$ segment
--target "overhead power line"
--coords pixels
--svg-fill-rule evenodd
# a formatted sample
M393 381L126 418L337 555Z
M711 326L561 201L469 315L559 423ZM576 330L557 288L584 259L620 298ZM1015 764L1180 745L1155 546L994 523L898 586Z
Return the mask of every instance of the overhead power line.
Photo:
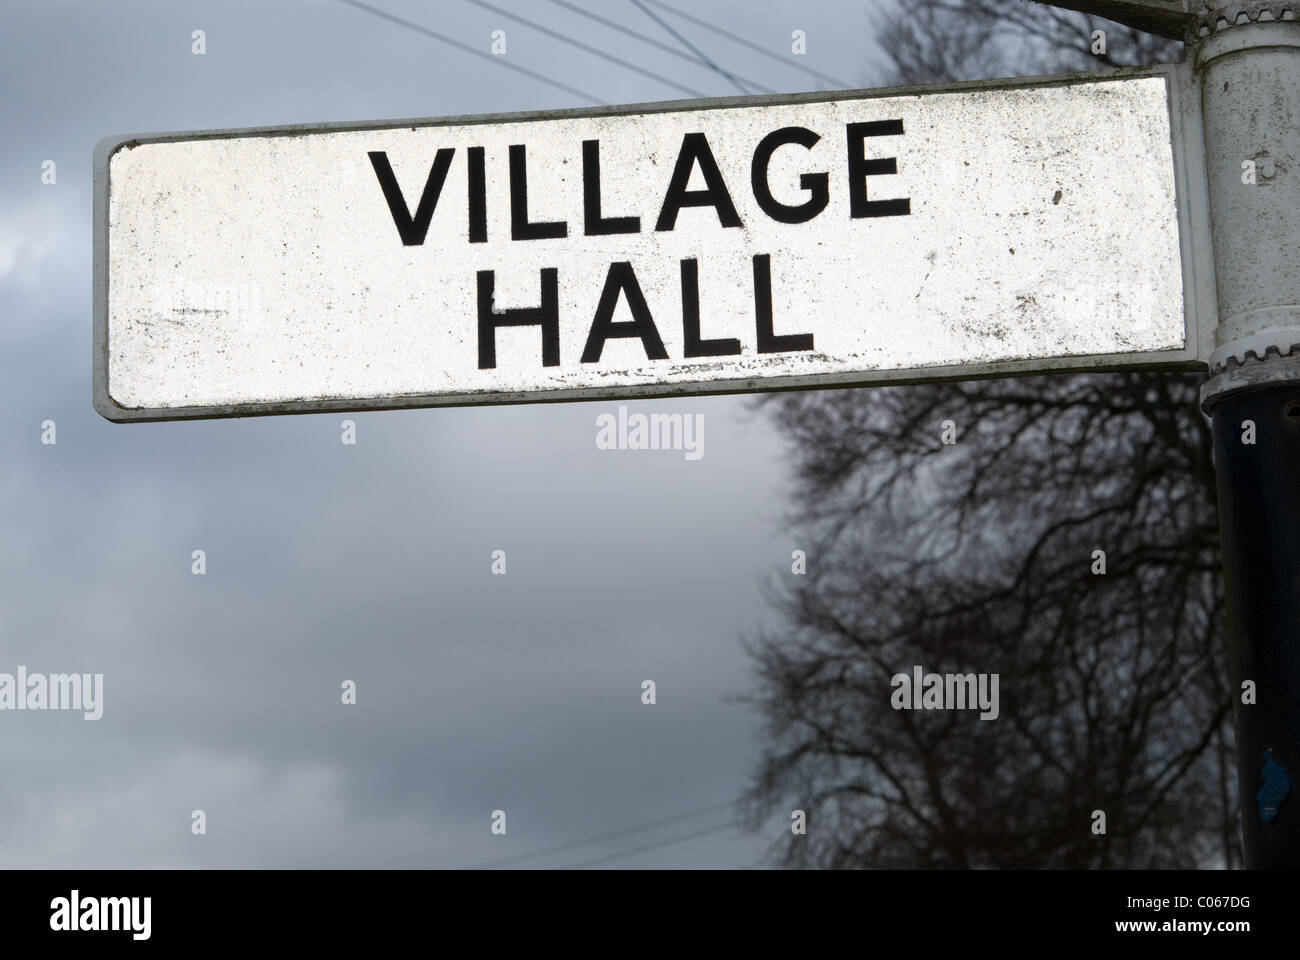
M735 801L727 801L637 825L565 843L524 854L482 864L469 869L486 869L504 866L521 865L553 854L619 838L690 819L734 806Z
M617 56L573 38L553 29L483 0L464 0L466 2L515 21L564 43L671 87L696 97L704 97L703 93L669 78L631 63Z
M491 54L400 17L391 14L358 0L338 0L340 2L361 10L380 18L442 42L463 51L488 60L494 63L571 94L596 105L608 105L608 102L595 97L585 92L505 59Z
M706 55L686 38L638 0L630 0L630 2L693 53L710 68L727 79L743 94L751 92L733 75L723 69Z
M626 26L614 20L602 16L567 0L550 0L550 2L613 30L634 38L682 60L696 65L714 68L709 60L703 59ZM739 74L733 74L737 79L753 88L766 93L776 93L772 89Z
M646 0L649 4L668 11L698 26L723 36L756 52L822 80L845 89L851 88L853 85L803 65L796 60L778 54L758 44L754 43L723 28L719 27L661 0Z
M594 866L699 838L704 836L740 826L740 821L734 820L719 824L676 837L647 844L608 855L569 865L565 869L579 869Z

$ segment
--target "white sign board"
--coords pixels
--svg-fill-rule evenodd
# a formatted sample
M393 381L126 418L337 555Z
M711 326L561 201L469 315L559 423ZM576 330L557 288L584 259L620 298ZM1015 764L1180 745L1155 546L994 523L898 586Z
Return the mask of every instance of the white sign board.
M1174 68L898 91L653 104L607 110L108 138L96 148L95 408L114 421L766 390L1066 370L1195 364L1188 223L1180 208Z

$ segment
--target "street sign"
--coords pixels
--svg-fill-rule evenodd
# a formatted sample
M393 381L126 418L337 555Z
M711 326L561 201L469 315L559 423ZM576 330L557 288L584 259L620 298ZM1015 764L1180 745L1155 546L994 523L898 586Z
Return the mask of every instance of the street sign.
M124 421L750 391L963 378L1068 370L1198 366L1206 260L1191 238L1204 235L1203 178L1188 175L1182 118L1188 88L1175 66L892 90L677 102L534 114L114 137L100 141L95 154L95 406L109 420Z

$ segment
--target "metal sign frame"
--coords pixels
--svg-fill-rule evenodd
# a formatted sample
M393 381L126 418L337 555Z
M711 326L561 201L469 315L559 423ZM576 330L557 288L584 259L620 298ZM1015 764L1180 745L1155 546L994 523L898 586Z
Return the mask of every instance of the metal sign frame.
M1166 64L1153 67L861 90L651 102L619 106L432 118L294 125L105 137L94 150L93 275L93 404L101 415L113 422L158 421L476 405L582 401L670 396L709 395L977 379L1038 374L1127 369L1203 369L1217 318L1198 86L1188 64ZM109 378L108 268L110 160L118 150L148 143L446 126L694 111L997 90L1059 86L1143 77L1164 77L1168 99L1184 303L1184 343L1181 349L1134 353L986 362L930 367L681 383L660 383L448 395L391 396L378 399L299 400L230 405L127 409L111 397Z
M1103 18L1172 39L1181 40L1197 16L1189 9L1188 0L1036 0L1043 5L1068 9Z

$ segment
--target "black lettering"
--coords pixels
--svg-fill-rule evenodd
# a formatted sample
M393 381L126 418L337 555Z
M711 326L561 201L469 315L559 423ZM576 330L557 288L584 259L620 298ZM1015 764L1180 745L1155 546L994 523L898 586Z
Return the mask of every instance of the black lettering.
M374 169L396 227L404 245L422 245L426 237L437 202L448 172L455 148L438 149L415 215L411 216L385 151L369 151L368 156Z
M640 229L640 219L635 216L603 218L601 211L601 198L599 144L599 140L585 140L583 144L584 229L585 235L604 235L638 233Z
M684 137L656 227L656 231L670 231L674 229L679 211L685 206L714 206L723 227L741 227L742 223L705 137L704 133L687 133ZM704 190L690 191L686 190L693 168L698 164L706 184Z
M494 306L495 275L491 270L477 271L477 302L479 349L479 370L496 368L495 332L498 327L540 325L542 329L542 366L557 366L560 362L558 306L558 268L542 268L541 273L541 305L536 308L517 308L495 311Z
M863 155L865 137L902 135L904 131L902 119L847 124L850 207L851 218L910 215L910 198L871 201L867 199L866 177L873 175L893 175L897 173L896 157L867 159Z
M524 145L510 145L509 150L509 165L511 205L512 239L519 240L562 238L567 236L567 224L563 221L529 223L528 219L527 198L526 149Z
M771 286L770 255L764 254L753 256L754 293L757 337L757 348L759 353L773 353L791 351L810 351L814 349L813 333L776 336L773 331L773 310Z
M468 195L469 243L487 242L485 156L483 147L471 147L467 149L468 173Z
M683 259L680 263L684 342L684 356L688 358L699 357L739 355L742 351L739 339L733 338L701 340L700 334L699 290L698 279L698 261L694 259Z
M641 338L649 360L660 360L668 357L630 263L625 261L611 264L581 360L584 364L599 361L606 341L612 338ZM624 294L633 317L631 321L613 322L612 318L618 302L620 291Z
M775 221L790 224L807 222L822 212L829 203L828 173L801 174L799 182L800 188L809 192L810 196L806 202L793 206L780 203L772 195L768 178L768 170L772 156L778 147L788 144L797 144L809 149L821 139L816 133L801 127L786 127L768 134L759 144L754 153L751 170L752 187L755 198L762 210Z

